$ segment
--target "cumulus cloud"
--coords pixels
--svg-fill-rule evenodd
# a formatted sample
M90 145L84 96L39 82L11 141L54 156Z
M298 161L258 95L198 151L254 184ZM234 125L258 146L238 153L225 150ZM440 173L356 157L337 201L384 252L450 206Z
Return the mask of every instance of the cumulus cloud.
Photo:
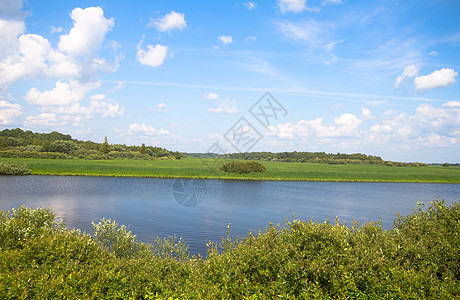
M101 84L97 82L94 82L85 84L81 84L76 81L71 81L68 83L57 81L55 87L51 90L40 92L35 88L31 88L23 98L28 102L35 105L44 106L63 106L72 104L78 102L84 98L86 93L92 89L93 89Z
M53 76L85 81L94 79L100 71L114 72L118 67L118 56L114 63L98 57L97 51L104 39L107 32L113 25L113 20L104 18L102 9L98 7L92 7L84 9L77 8L72 11L71 16L74 20L74 24L68 35L61 35L58 48L54 49L43 36L35 34L23 34L24 28L24 23L20 21L10 21L0 20L0 89L4 90L19 79ZM8 46L7 50L2 49L6 42Z
M5 58L13 54L18 50L19 46L19 42L17 37L24 32L25 26L23 21L15 20L8 20L0 19L0 61Z
M22 109L20 105L18 104L7 102L9 101L0 100L0 125L8 125L14 123L21 114L22 116Z
M150 66L155 68L161 66L164 62L167 56L168 51L168 47L158 44L156 46L150 45L147 46L147 51L141 48L141 45L142 41L140 42L138 46L137 58L138 62L144 65Z
M237 106L236 105L236 100L230 100L230 98L228 98L223 101L219 103L217 107L213 108L213 107L208 108L208 112L219 114L234 114L239 113L239 110Z
M55 107L43 108L50 112L65 115L75 115L79 118L83 118L89 119L97 115L99 115L105 118L115 118L120 117L124 115L125 108L120 105L120 104L107 99L105 94L98 94L88 97L89 106L82 106L81 103L75 103L69 106Z
M24 123L24 127L53 127L64 126L69 124L69 122L65 121L59 119L55 113L42 113L36 116L29 116L27 117L25 122Z
M363 107L362 106L361 111L363 118L367 119L371 119L375 117L373 116L372 112L367 108Z
M232 36L229 36L221 35L218 37L218 41L219 41L225 45L226 44L231 44L233 41Z
M107 32L113 27L114 23L113 18L107 19L103 16L103 10L99 7L89 7L84 9L76 8L71 12L70 16L74 22L73 26L68 35L61 35L58 47L60 50L71 55L75 56L79 55L84 56L96 50L98 50Z
M0 1L0 18L10 19L11 18L18 18L23 16L23 14L21 11L23 5L23 1L21 0L4 0Z
M415 64L411 64L406 66L405 67L402 74L397 77L395 81L394 88L394 89L398 89L403 81L408 78L412 78L418 75L419 69Z
M218 98L218 94L217 93L213 93L211 92L207 94L204 94L203 97L207 99L213 100Z
M170 31L174 29L182 30L187 28L186 22L183 14L172 11L168 14L167 14L163 17L152 20L151 21L147 26L150 27L154 27L159 31L165 32L166 31Z
M434 89L448 86L456 83L455 77L459 74L450 68L443 68L443 69L435 71L429 75L419 76L414 79L415 87L417 91L422 91Z
M452 101L444 103L439 107L434 107L432 104L424 103L418 106L414 114L410 115L403 113L395 115L387 115L387 118L376 124L371 127L367 136L369 142L380 144L405 144L429 146L432 147L452 145L460 141L455 135L451 128L460 128L460 101Z
M144 123L141 124L135 123L129 125L129 134L133 135L142 134L149 135L153 135L157 133L156 129L153 126L144 124Z
M278 3L279 8L282 13L291 12L297 13L301 12L307 8L306 5L306 0L279 0Z
M355 136L359 133L357 130L362 122L362 120L358 118L353 114L349 113L346 113L334 119L334 124L330 125L324 124L323 118L319 118L312 120L301 120L295 124L287 123L283 124L279 124L276 126L270 126L270 131L269 135L274 135L280 137L280 138L291 139L299 138L304 139L310 136L315 136L321 138L334 138Z

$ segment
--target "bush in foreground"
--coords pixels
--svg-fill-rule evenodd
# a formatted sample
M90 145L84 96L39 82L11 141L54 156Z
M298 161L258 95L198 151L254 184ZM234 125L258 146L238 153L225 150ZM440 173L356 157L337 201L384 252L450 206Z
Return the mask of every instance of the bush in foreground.
M355 221L350 228L338 221L318 223L294 220L278 226L271 225L263 232L251 233L240 240L227 237L217 243L209 245L207 258L186 256L182 244L171 239L152 245L140 244L126 227L120 226L113 221L103 220L99 223L94 236L67 229L53 222L54 214L48 209L31 209L23 207L13 211L0 213L0 298L119 298L155 299L160 298L250 299L283 298L338 299L353 298L371 299L390 298L418 299L423 298L451 299L460 297L460 206L457 202L448 208L442 200L436 200L425 211L421 205L407 217L397 216L392 231L383 230L380 224L372 222L360 225ZM115 246L118 242L122 247Z
M26 164L21 164L10 162L0 162L0 175L28 175L32 172L31 171Z
M225 172L232 173L244 174L256 172L263 172L267 171L264 165L258 162L254 161L247 162L237 161L231 161L224 164L219 169Z

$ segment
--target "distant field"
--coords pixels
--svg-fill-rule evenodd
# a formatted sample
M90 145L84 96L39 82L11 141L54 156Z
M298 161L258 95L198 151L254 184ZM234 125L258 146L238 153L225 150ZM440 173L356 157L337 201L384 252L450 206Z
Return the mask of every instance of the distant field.
M311 163L262 162L268 170L263 173L256 173L241 175L220 171L216 165L219 161L215 159L188 158L179 160L94 160L72 159L65 160L41 159L0 159L0 161L12 161L26 163L32 169L32 174L47 175L112 176L142 177L177 178L243 179L260 180L289 180L322 181L403 182L425 182L460 183L460 167L444 167L440 166L418 167L401 167L377 165L334 165Z

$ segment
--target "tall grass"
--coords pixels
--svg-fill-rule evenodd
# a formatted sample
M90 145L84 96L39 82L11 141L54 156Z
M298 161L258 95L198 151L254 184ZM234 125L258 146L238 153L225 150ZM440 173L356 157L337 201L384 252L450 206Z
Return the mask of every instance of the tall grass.
M126 228L108 220L95 224L96 234L92 236L75 230L68 230L61 224L55 224L52 210L24 208L0 213L0 298L29 299L62 298L109 299L157 299L170 297L184 299L264 299L268 298L349 299L452 299L460 297L460 206L458 201L447 207L443 200L435 200L426 210L420 205L407 217L397 216L392 230L386 232L378 223L354 224L348 228L338 221L318 223L298 220L287 221L282 225L270 225L265 231L251 233L239 240L229 239L229 231L220 243L208 244L208 257L188 257L183 243L171 239L152 245L140 244Z
M227 173L218 169L227 160L190 158L178 160L115 160L99 161L79 159L60 160L44 159L15 159L14 161L20 163L27 163L33 174L66 175L101 176L155 177L160 178L211 178L265 180L297 180L320 181L350 181L373 182L431 182L460 183L460 167L452 167L432 166L420 168L387 166L383 165L334 165L313 163L262 162L267 171L245 174ZM5 160L0 158L0 162Z
M0 161L0 175L27 175L31 174L31 171L26 164L17 163L11 162L4 162Z

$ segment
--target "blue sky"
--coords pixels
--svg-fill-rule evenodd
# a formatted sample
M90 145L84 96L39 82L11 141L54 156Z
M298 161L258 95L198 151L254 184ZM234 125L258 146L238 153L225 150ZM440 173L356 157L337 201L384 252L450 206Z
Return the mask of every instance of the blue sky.
M460 66L460 1L358 1L336 0L301 1L297 0L249 1L131 1L30 1L2 0L0 4L0 129L17 127L38 132L60 131L82 140L103 141L105 135L111 143L155 145L186 152L205 152L216 143L227 152L236 152L231 143L235 128L251 130L261 136L250 148L238 147L244 151L319 151L378 155L387 160L435 162L460 162L460 88L458 83ZM272 115L269 123L264 124L248 111L252 106L263 107L264 93L268 91L287 113Z

